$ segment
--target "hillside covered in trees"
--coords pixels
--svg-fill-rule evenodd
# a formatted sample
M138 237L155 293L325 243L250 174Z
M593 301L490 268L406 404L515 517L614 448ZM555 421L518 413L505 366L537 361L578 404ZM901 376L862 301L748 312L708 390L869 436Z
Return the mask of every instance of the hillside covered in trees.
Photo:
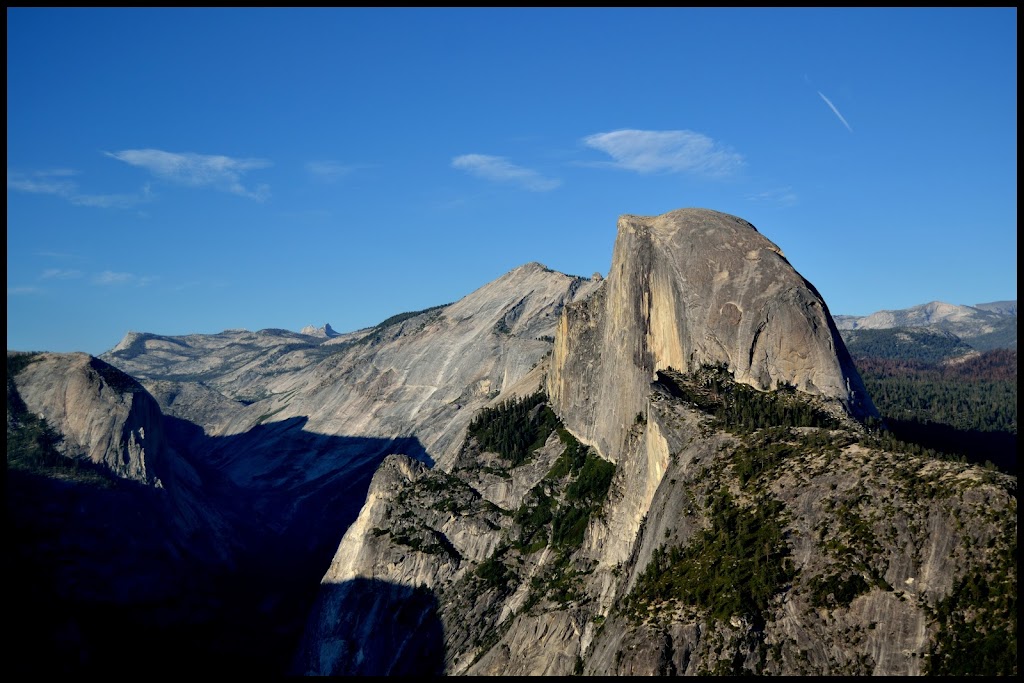
M924 351L923 357L901 356L883 348L870 349L878 355L870 355L865 349L854 346L851 351L864 383L891 432L901 440L917 443L927 448L982 464L989 462L1007 472L1016 474L1018 418L1017 403L1017 351L1000 349L950 358Z

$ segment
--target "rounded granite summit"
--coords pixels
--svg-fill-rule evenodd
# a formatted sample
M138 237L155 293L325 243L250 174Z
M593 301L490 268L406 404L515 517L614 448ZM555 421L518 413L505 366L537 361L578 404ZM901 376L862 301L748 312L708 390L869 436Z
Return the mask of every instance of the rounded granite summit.
M858 417L877 414L826 306L816 289L791 266L780 249L745 220L722 212L698 208L684 208L656 216L621 215L611 268L600 295L566 308L557 333L548 389L559 411L573 424L578 418L582 436L606 452L615 452L633 417L644 408L649 385L657 371L669 368L687 373L706 365L726 365L736 380L764 391L785 383L811 395L839 402L847 413Z

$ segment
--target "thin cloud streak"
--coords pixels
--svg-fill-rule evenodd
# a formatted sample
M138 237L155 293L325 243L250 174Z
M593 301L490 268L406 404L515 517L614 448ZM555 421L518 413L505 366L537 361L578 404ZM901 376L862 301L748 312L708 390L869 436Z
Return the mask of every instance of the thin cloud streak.
M764 191L759 193L749 195L745 198L749 201L764 202L776 204L785 207L795 206L799 200L797 194L789 187L784 187Z
M7 287L7 295L14 295L37 294L43 292L41 288L34 286L17 286L13 287Z
M150 195L147 187L139 194L109 194L103 195L80 193L77 182L66 179L77 174L76 170L58 169L34 172L30 174L7 170L7 188L24 193L50 195L59 197L77 206L87 206L99 208L130 208L149 199Z
M819 95L822 99L839 119L848 130L852 133L854 131L850 125L834 105L821 91L817 91Z
M305 164L307 172L320 182L331 183L335 182L351 174L357 167L353 165L348 165L337 161L329 160L311 161Z
M745 163L742 155L700 133L687 130L675 130L661 131L624 129L590 135L583 139L583 143L589 147L604 152L614 159L609 162L600 162L596 165L633 171L641 173L678 173L683 172L715 178L730 175Z
M491 181L514 184L531 191L542 192L553 190L561 185L561 179L548 178L533 170L512 164L505 157L477 154L467 154L456 157L451 161L453 167L467 172L471 174Z
M83 258L81 255L72 253L65 252L43 251L37 251L33 253L38 257L68 260L78 260Z
M133 166L144 168L157 177L176 184L193 187L208 187L261 201L269 197L269 187L265 184L249 190L240 180L246 172L272 166L271 162L263 159L238 159L220 155L204 155L193 153L175 153L154 149L134 149L104 153L108 156Z
M41 279L73 279L82 277L83 273L79 270L50 268L43 271L40 276Z
M107 270L100 273L93 278L93 284L105 286L112 285L128 285L145 286L157 278L146 276L139 276L132 273L122 272L116 272Z

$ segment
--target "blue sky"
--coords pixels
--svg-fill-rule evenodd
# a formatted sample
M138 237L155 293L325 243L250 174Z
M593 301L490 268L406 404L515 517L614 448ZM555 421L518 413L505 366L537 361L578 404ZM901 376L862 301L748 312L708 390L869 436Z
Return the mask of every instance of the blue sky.
M46 9L8 8L7 127L7 348L102 353L132 330L171 335L325 324L345 332L374 324L393 314L454 301L515 267L534 260L571 274L608 273L619 214L653 215L684 207L710 208L743 217L782 248L795 268L819 290L834 316L903 308L935 300L965 305L1017 298L1017 8L947 9Z

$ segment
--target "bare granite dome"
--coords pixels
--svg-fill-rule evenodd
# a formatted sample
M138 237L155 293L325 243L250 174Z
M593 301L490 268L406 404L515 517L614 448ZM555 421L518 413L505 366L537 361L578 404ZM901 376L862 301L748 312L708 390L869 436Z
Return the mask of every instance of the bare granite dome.
M58 447L67 457L85 459L104 466L119 476L147 483L156 483L159 460L164 456L163 426L159 406L137 381L101 360L82 353L58 354L45 352L28 364L16 379L16 386L28 410L44 419L63 436Z
M628 427L645 408L649 386L656 372L669 367L686 373L706 364L725 364L737 380L763 390L774 389L780 382L817 396L838 401L850 415L863 416L877 414L825 304L815 288L792 267L778 247L741 218L712 210L689 208L651 217L621 215L611 269L602 288L595 296L565 308L556 337L549 392L567 424L604 453L615 453Z

